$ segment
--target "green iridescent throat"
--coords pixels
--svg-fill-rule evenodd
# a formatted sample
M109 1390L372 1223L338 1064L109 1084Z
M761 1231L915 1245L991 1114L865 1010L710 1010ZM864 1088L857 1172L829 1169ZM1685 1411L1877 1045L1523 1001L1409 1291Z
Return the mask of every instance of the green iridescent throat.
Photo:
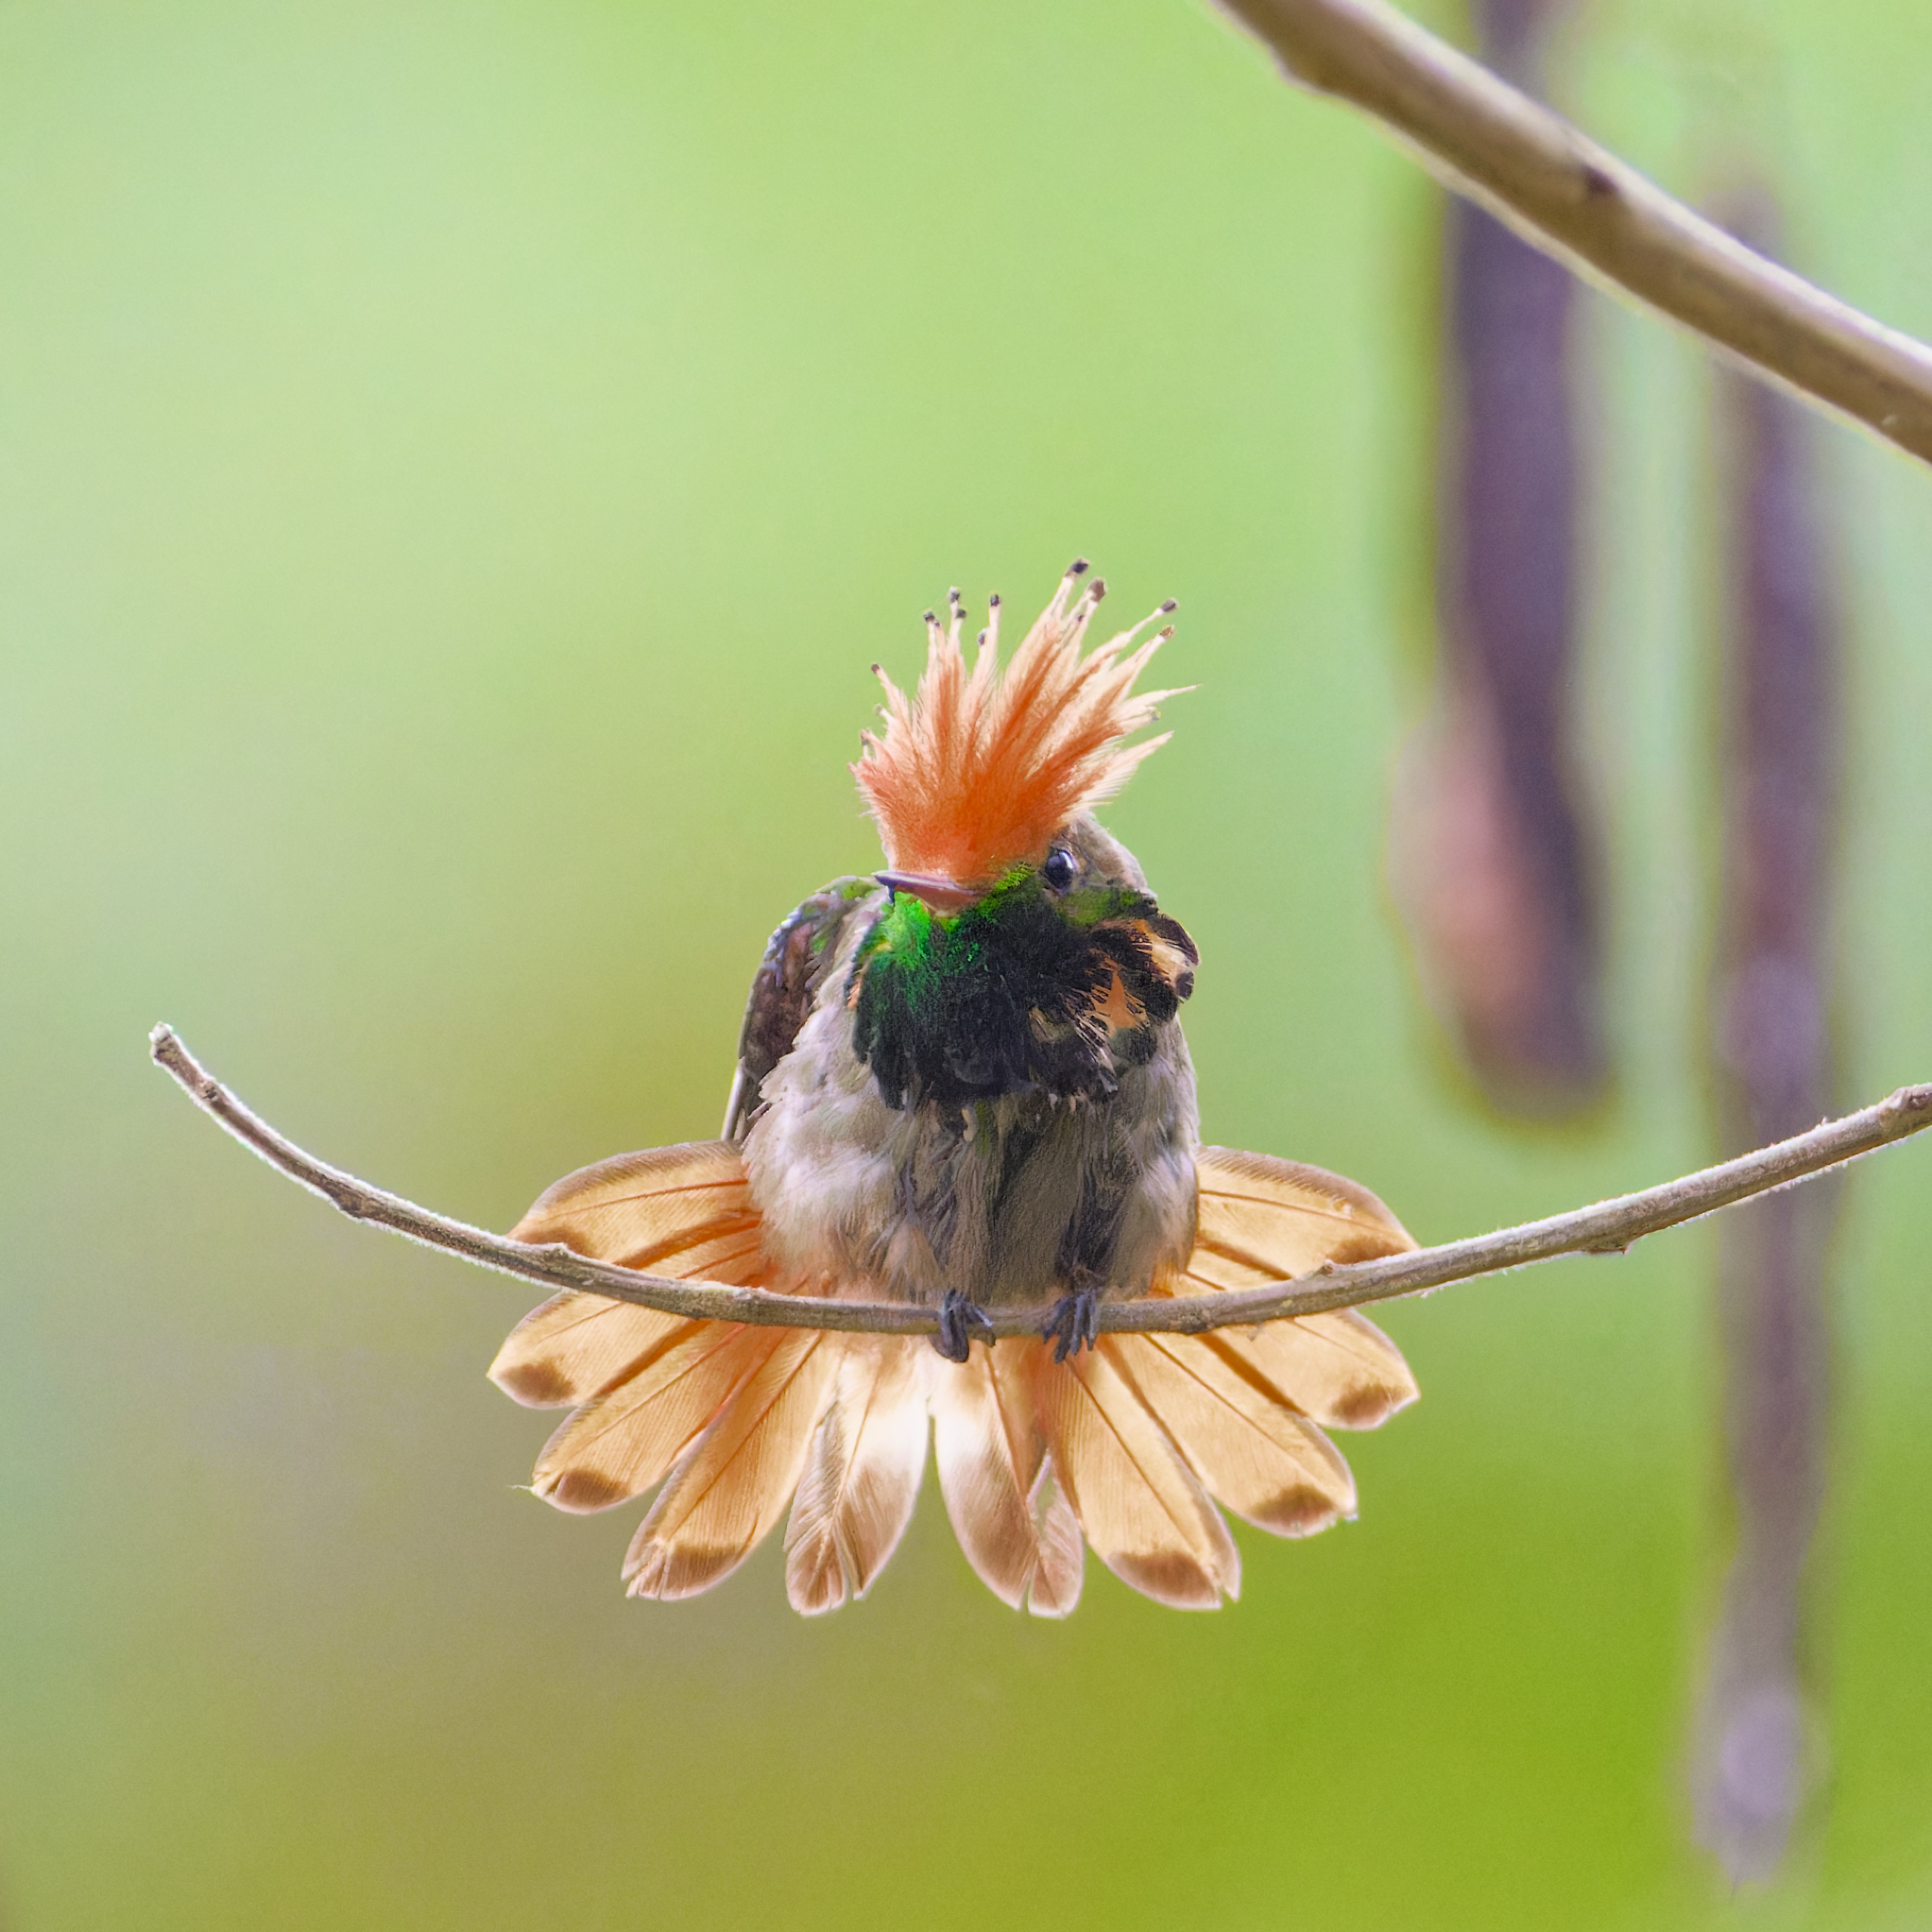
M860 946L854 964L869 977L885 973L900 980L907 1001L916 1008L926 1002L943 980L986 971L1011 943L1047 918L1077 932L1088 931L1104 920L1131 917L1152 909L1153 903L1146 895L1122 886L1097 885L1074 890L1057 897L1048 892L1037 869L1022 866L1009 869L980 899L956 915L940 915L911 894L897 892Z
M912 894L897 894L860 945L848 985L854 1008L854 1047L893 1107L922 1098L946 1106L1034 1088L1056 1094L1105 1094L1115 1085L1114 1051L1094 1029L1097 1004L1123 973L1146 998L1141 1009L1152 1020L1171 1017L1177 999L1172 987L1154 981L1145 940L1130 930L1131 922L1160 917L1152 897L1127 887L1097 884L1057 894L1049 891L1036 869L1013 869L976 902L954 915L938 915Z

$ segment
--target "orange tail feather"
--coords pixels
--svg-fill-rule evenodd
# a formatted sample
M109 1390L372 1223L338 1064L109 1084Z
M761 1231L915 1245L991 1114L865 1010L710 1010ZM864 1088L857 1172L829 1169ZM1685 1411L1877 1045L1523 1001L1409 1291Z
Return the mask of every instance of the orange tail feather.
M830 1403L811 1440L786 1534L787 1592L793 1607L805 1615L820 1614L864 1595L895 1549L912 1518L926 1461L929 1430L926 1383L932 1352L921 1342L893 1337L827 1336L840 1358Z
M512 1238L536 1244L559 1242L586 1256L682 1279L703 1278L743 1286L755 1278L760 1264L759 1223L739 1152L725 1143L697 1143L620 1155L577 1171L549 1188L511 1232ZM566 1291L531 1312L509 1336L488 1372L512 1398L531 1407L581 1403L637 1371L691 1326L681 1318L592 1295Z
M774 1346L674 1468L630 1545L623 1572L632 1595L669 1600L700 1593L728 1576L775 1525L799 1484L810 1441L830 1397L838 1352L820 1331L782 1331Z
M1352 1309L1273 1322L1254 1329L1214 1331L1201 1340L1251 1380L1258 1380L1313 1421L1327 1427L1364 1429L1376 1427L1419 1396L1414 1377L1395 1344L1377 1327Z
M1240 1558L1223 1521L1167 1432L1121 1370L1116 1340L1104 1337L1097 1348L1057 1366L1043 1358L1039 1375L1041 1419L1051 1452L1086 1538L1101 1560L1133 1587L1174 1607L1211 1608L1239 1592Z
M1004 1603L1046 1617L1065 1617L1076 1606L1081 1587L1084 1551L1078 1521L1051 1466L1038 1419L1035 1386L1045 1345L1014 1339L1001 1342L956 1368L936 1371L931 1397L940 1484L955 1534L975 1572Z
M540 1457L532 1484L538 1495L568 1512L585 1512L604 1509L644 1493L661 1481L683 1451L721 1414L739 1389L764 1366L786 1331L692 1321L681 1335L616 1385L579 1408L553 1435Z
M1355 1512L1355 1491L1347 1465L1319 1429L1265 1383L1252 1382L1204 1340L1183 1336L1149 1335L1116 1337L1112 1350L1118 1365L1148 1408L1159 1420L1211 1496L1244 1519L1279 1535L1311 1534Z

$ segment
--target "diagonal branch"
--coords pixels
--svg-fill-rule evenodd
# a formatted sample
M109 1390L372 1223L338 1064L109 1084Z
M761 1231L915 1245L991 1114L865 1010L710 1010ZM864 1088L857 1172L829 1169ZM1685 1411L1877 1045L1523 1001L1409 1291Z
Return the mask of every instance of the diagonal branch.
M1480 202L1531 242L1587 278L1621 291L1684 325L1760 373L1868 426L1919 459L1932 463L1932 349L1877 321L1752 250L1664 192L1550 111L1380 0L1222 0L1223 6L1272 50L1289 78L1360 108L1419 154L1454 189Z
M1098 1314L1102 1331L1196 1333L1377 1302L1575 1253L1620 1253L1638 1238L1834 1168L1932 1125L1932 1084L1900 1088L1886 1100L1743 1157L1638 1193L1470 1239L1349 1266L1329 1265L1297 1281L1211 1294L1103 1303ZM162 1024L151 1034L152 1056L207 1113L281 1172L325 1198L343 1212L473 1263L555 1288L580 1290L675 1315L755 1324L909 1334L936 1333L937 1310L911 1305L838 1301L658 1277L588 1259L560 1244L528 1245L432 1213L319 1161L278 1133L200 1066L171 1028ZM989 1311L994 1331L1002 1337L1041 1333L1054 1312L1044 1309Z

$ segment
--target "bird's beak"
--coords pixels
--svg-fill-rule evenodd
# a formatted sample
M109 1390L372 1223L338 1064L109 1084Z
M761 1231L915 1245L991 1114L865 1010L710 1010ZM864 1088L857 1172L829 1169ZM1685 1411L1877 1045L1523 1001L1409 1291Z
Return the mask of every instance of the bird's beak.
M893 871L881 871L873 875L877 881L895 892L905 892L918 898L933 912L943 915L955 914L975 902L982 894L946 877Z

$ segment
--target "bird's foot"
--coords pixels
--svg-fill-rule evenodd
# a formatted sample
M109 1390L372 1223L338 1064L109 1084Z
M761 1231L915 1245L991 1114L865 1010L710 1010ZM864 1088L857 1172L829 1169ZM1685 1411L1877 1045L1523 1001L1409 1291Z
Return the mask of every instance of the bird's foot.
M1041 1331L1043 1339L1055 1342L1054 1359L1057 1363L1063 1361L1070 1353L1077 1354L1083 1346L1091 1350L1097 1343L1100 1299L1097 1289L1083 1288L1063 1297L1056 1306L1051 1319Z
M932 1343L943 1358L961 1364L968 1359L971 1341L977 1337L990 1346L995 1339L994 1327L985 1312L961 1291L949 1289L943 1297L939 1312L939 1327Z

